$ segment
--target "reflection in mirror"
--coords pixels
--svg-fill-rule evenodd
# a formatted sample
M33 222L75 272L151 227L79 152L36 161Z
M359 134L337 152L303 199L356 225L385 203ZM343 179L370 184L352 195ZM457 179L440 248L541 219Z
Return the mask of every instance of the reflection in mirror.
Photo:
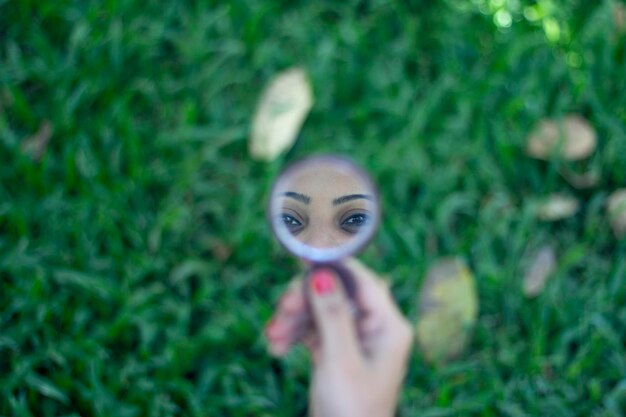
M305 247L323 250L351 247L355 250L370 238L378 220L378 203L376 190L365 173L346 160L334 157L314 157L298 164L285 172L279 179L272 193L270 205L273 227L279 239L287 248L292 250L288 241L295 239Z

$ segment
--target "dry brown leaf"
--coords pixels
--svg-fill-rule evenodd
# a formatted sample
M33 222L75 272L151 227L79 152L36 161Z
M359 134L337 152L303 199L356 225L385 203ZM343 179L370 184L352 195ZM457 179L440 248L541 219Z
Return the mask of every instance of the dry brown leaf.
M615 190L609 197L607 205L607 210L610 223L616 237L621 238L626 237L626 188Z
M470 340L471 331L476 321L478 310L478 299L473 276L464 262L456 258L445 258L434 263L428 271L419 296L419 306L420 316L416 326L416 334L418 345L425 359L430 362L442 362L459 355Z
M36 161L40 160L46 152L48 144L53 132L52 123L48 120L44 120L41 124L37 132L24 140L21 147L22 151L27 154Z
M555 221L564 219L572 216L580 209L580 203L576 198L561 194L552 194L538 205L536 209L536 214L539 219L547 221Z
M232 252L232 247L227 244L223 241L219 239L215 238L210 240L210 249L214 257L220 262L224 262L231 256Z
M278 74L270 83L262 95L253 120L251 135L249 139L249 152L254 159L268 161L274 160L277 156L291 148L304 121L313 103L312 90L306 72L300 68L293 68Z
M540 294L543 290L547 280L556 268L557 263L554 249L549 245L545 245L537 252L533 260L524 277L523 286L524 294L528 297L534 297Z
M561 121L546 119L540 121L531 134L528 139L526 150L527 154L537 159L548 160L555 154L566 160L579 160L587 157L596 149L596 134L594 129L585 119L575 113L567 116Z

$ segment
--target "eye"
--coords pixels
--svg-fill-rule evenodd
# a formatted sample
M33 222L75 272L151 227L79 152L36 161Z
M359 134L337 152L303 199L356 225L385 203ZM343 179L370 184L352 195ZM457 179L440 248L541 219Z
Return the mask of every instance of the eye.
M288 214L281 214L281 219L286 226L289 227L300 226L303 224L302 223L292 216Z
M280 220L285 226L292 234L296 234L302 230L303 226L302 222L292 215L286 213L280 214Z
M341 228L345 231L351 233L355 233L359 232L362 227L370 223L370 216L365 213L355 213L350 215L341 222Z

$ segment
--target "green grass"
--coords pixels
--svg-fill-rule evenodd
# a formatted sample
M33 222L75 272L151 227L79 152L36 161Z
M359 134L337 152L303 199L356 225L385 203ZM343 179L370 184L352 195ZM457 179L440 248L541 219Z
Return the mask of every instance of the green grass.
M399 410L400 416L622 416L626 410L626 242L613 237L603 207L610 192L626 183L626 30L615 27L612 1L425 1L246 1L216 2L0 0L0 416L297 416L306 412L308 361L302 349L278 362L267 355L261 332L276 299L298 265L272 241L264 214L270 182L287 162L317 152L342 152L367 167L381 188L385 214L380 233L361 259L389 276L403 312L415 320L417 295L424 271L439 256L454 254L466 258L475 273L480 297L480 317L471 346L462 357L445 366L431 367L413 354ZM317 99L293 151L268 165L250 160L246 142L253 111L263 85L278 71L296 65L307 68ZM525 139L537 119L581 112L597 129L600 147L590 160L570 165L576 170L597 169L601 182L593 190L573 190L558 173L559 164L528 160L523 151ZM527 255L544 243L556 245L560 268L541 296L528 301L520 290ZM551 225L537 220L531 208L539 198L556 191L575 194L584 204L577 216ZM55 131L40 162L22 151L23 142L47 119Z

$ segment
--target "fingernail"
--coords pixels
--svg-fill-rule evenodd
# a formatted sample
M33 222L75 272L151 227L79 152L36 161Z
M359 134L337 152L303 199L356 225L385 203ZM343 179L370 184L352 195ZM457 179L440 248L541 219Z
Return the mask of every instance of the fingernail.
M335 279L334 274L329 270L325 269L321 269L313 272L312 280L311 284L314 292L319 295L327 294L333 291L335 287Z

